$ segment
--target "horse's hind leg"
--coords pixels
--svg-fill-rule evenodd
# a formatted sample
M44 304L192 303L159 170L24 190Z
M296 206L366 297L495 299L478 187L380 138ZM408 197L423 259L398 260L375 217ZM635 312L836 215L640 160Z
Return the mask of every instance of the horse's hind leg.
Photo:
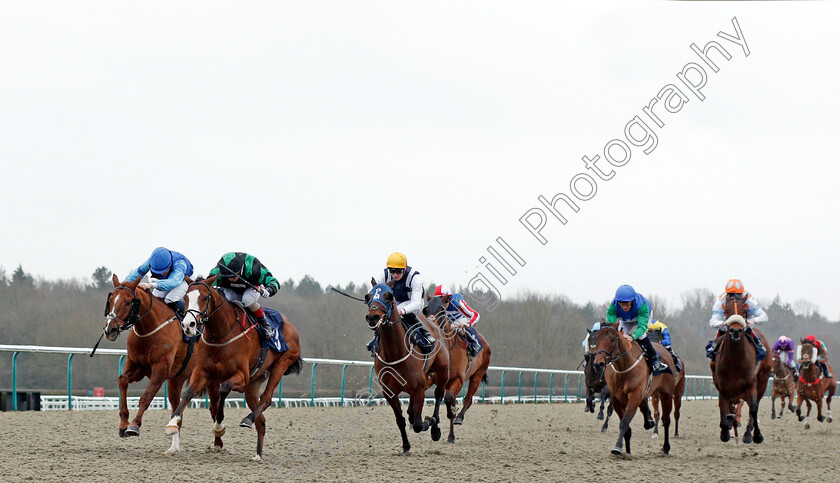
M675 425L674 438L679 437L679 431L678 433L680 415L681 401L681 396L675 395L673 399L674 417L674 427Z
M775 404L777 396L775 392L775 390L771 398L771 419L775 420L777 417L775 406ZM779 402L781 403L783 408L783 399Z
M459 376L449 382L444 399L447 409L447 417L450 423L450 430L447 441L449 443L454 443L455 439L454 431L455 417L456 417L455 410L456 401L454 395L459 393L463 384L461 377Z
M251 413L240 422L240 426L245 427L251 427L251 423L256 421L259 415L271 405L271 400L273 393L290 364L278 363L272 366L265 389L259 397L257 406L253 408ZM255 397L265 377L262 377L258 380L251 380L249 384L249 389L254 385Z
M262 454L266 425L265 417L260 409L262 405L258 395L261 383L264 378L252 379L246 388L245 393L246 402L252 413L246 419L250 420L251 415L256 414L256 416L253 420L257 433L257 443L256 454L251 461L262 461ZM240 427L244 424L240 423Z
M207 382L206 375L201 370L196 369L191 376L189 382L182 391L180 402L172 414L172 418L166 427L165 434L172 435L179 432L183 411L193 397L204 389Z
M486 369L481 371L481 369L477 371L470 377L467 391L463 400L462 407L460 411L454 420L454 424L462 424L465 417L465 414L471 406L473 402L473 398L486 373Z
M668 455L670 451L669 430L671 419L671 414L673 401L672 396L666 396L661 397L660 401L661 405L661 418L664 434L664 442L662 450L665 455Z

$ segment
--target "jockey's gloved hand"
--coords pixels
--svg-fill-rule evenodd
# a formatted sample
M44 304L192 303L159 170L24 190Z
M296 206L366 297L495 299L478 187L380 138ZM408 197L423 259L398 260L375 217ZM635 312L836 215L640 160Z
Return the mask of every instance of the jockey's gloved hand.
M267 298L271 297L272 293L266 288L265 287L261 287L260 289L260 293L262 297Z

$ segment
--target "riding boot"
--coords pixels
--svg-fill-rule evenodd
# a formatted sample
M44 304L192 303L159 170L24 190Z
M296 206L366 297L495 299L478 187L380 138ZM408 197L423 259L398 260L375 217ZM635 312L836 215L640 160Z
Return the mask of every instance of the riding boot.
M257 317L257 322L265 340L270 340L273 336L273 331L270 326L264 314L260 317Z
M465 328L464 332L468 341L468 352L471 357L476 357L481 347L480 343L471 330Z
M371 357L376 357L376 348L378 341L378 333L375 333L373 339L366 345L366 349L371 353Z
M183 300L179 300L174 302L166 302L166 305L172 309L179 321L183 321L185 314L185 304Z
M670 345L666 348L672 357L673 358L676 371L678 373L682 372L682 362L673 351L672 347Z
M760 362L766 358L766 350L760 338L752 331L751 327L748 327L745 332L750 340L756 348L756 362Z
M829 372L828 367L826 362L818 362L819 365L822 370L823 374L825 378L831 378L832 374Z
M653 346L651 341L646 337L642 339L637 339L637 342L642 349L645 357L654 376L664 373L669 373L673 374L673 372L669 366L663 362Z
M719 347L721 338L725 332L719 329L716 338L708 343L706 347L706 353L707 357L713 360L716 354Z
M410 330L410 339L420 350L425 355L431 353L434 347L434 342L435 340L428 331L423 323L419 320L415 314L411 313L407 313L402 316L403 322L408 325L407 330Z

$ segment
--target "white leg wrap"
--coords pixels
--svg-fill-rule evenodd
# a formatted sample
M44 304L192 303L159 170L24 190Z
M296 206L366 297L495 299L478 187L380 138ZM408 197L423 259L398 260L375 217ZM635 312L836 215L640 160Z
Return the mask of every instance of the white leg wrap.
M170 436L179 433L179 423L181 420L181 416L174 416L167 425L165 430L165 434L170 435Z
M170 448L164 454L171 455L176 454L180 452L180 442L179 433L174 433L176 434L172 435Z

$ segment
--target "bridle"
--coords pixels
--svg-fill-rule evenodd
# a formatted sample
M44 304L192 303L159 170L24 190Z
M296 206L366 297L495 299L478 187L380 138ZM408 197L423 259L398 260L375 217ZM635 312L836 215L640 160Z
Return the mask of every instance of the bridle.
M142 302L133 289L126 286L119 286L114 289L114 291L109 293L106 302L104 316L107 317L106 329L112 319L122 323L118 327L118 332L122 332L131 328L143 318L151 312L154 301L153 298L147 311L140 316L139 313ZM126 290L132 295L132 300L130 303L130 310L128 316L124 319L115 314L111 309L111 302L110 300L114 292L121 289Z
M199 281L189 284L188 288L198 284L208 289L208 293L204 298L207 302L207 303L203 310L189 309L185 310L187 314L191 314L196 321L196 331L200 334L202 334L207 320L222 308L227 303L227 299L222 295L223 302L216 307L215 299L213 295L214 288L203 281ZM234 310L238 312L238 308L234 304ZM212 305L214 308L210 309Z
M606 364L611 365L622 357L630 351L630 348L616 356L614 356L614 352L621 346L617 343L619 337L622 337L617 330L611 327L603 327L599 330L610 330L616 333L612 341L613 346L612 350L608 351L601 349L596 350L595 355L604 354L606 359Z

